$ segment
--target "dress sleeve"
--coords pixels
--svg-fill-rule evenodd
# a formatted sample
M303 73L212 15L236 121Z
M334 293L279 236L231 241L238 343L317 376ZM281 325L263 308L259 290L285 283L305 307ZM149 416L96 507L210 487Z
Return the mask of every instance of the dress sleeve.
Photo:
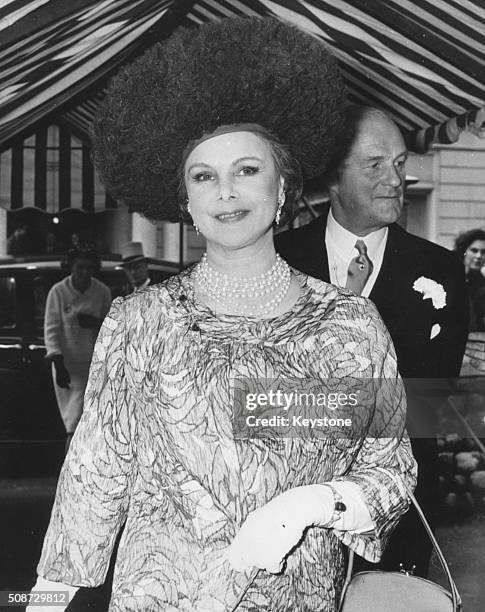
M46 356L49 357L62 354L62 305L59 287L54 286L49 292L47 298L46 303L44 325L44 331L46 350Z
M406 417L406 399L403 383L398 373L395 351L389 335L373 304L369 303L369 316L365 317L365 331L368 337L370 358L373 365L372 385L375 399L372 408L372 418L365 436L348 473L334 481L351 482L358 486L367 505L375 529L369 534L360 534L349 531L335 531L338 538L361 556L372 562L378 562L386 547L390 535L409 505L405 484L413 490L416 484L417 466L412 453L409 438L404 428Z
M101 328L95 348L85 395L84 412L77 428L61 472L50 522L44 542L41 558L37 569L40 576L50 580L76 586L96 586L104 582L115 539L125 519L135 472L133 465L133 441L137 439L133 406L125 375L125 330L123 301L119 299L115 301Z

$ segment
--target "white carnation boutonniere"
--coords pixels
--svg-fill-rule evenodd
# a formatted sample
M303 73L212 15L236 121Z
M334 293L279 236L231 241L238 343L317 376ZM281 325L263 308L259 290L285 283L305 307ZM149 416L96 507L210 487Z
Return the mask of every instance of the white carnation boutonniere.
M431 299L434 309L443 309L446 305L446 293L442 285L431 279L421 276L414 282L413 287L414 290L423 294L423 299Z

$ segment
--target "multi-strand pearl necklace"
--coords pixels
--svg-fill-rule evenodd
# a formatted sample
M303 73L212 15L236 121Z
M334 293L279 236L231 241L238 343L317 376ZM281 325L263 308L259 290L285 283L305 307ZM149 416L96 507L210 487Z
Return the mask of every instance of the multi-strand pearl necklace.
M250 277L234 277L219 272L208 263L205 253L194 271L195 277L199 285L211 300L226 307L234 314L253 315L261 315L273 311L280 305L288 291L291 279L291 273L289 265L277 254L274 265L264 273ZM260 298L272 295L271 299L259 304L250 303Z

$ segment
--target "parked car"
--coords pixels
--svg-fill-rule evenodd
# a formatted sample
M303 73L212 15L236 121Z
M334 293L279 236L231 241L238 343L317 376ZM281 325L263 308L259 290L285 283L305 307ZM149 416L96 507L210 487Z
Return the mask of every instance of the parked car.
M45 304L51 286L66 276L60 257L47 256L40 258L29 257L0 259L0 478L16 475L35 476L55 471L62 449L65 433L58 411L53 387L50 364L45 360L45 348L43 331ZM97 277L111 288L114 297L127 292L127 281L118 257L102 258L102 268ZM179 264L148 259L149 273L153 283L159 282L179 272Z

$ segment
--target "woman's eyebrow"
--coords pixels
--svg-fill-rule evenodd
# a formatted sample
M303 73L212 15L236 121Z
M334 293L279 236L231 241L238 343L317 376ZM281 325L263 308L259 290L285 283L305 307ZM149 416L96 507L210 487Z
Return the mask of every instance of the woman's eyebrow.
M236 165L241 162L245 161L249 161L251 160L256 161L260 163L263 163L263 159L257 156L244 156L237 159L232 162L232 165Z
M257 156L243 156L231 162L231 166L236 166L242 162L253 161L261 164L265 163L263 159ZM187 172L189 172L195 168L212 168L211 165L204 162L196 162L187 167Z
M210 165L209 165L204 162L196 162L192 164L187 168L187 172L190 172L192 169L197 168L210 168Z

